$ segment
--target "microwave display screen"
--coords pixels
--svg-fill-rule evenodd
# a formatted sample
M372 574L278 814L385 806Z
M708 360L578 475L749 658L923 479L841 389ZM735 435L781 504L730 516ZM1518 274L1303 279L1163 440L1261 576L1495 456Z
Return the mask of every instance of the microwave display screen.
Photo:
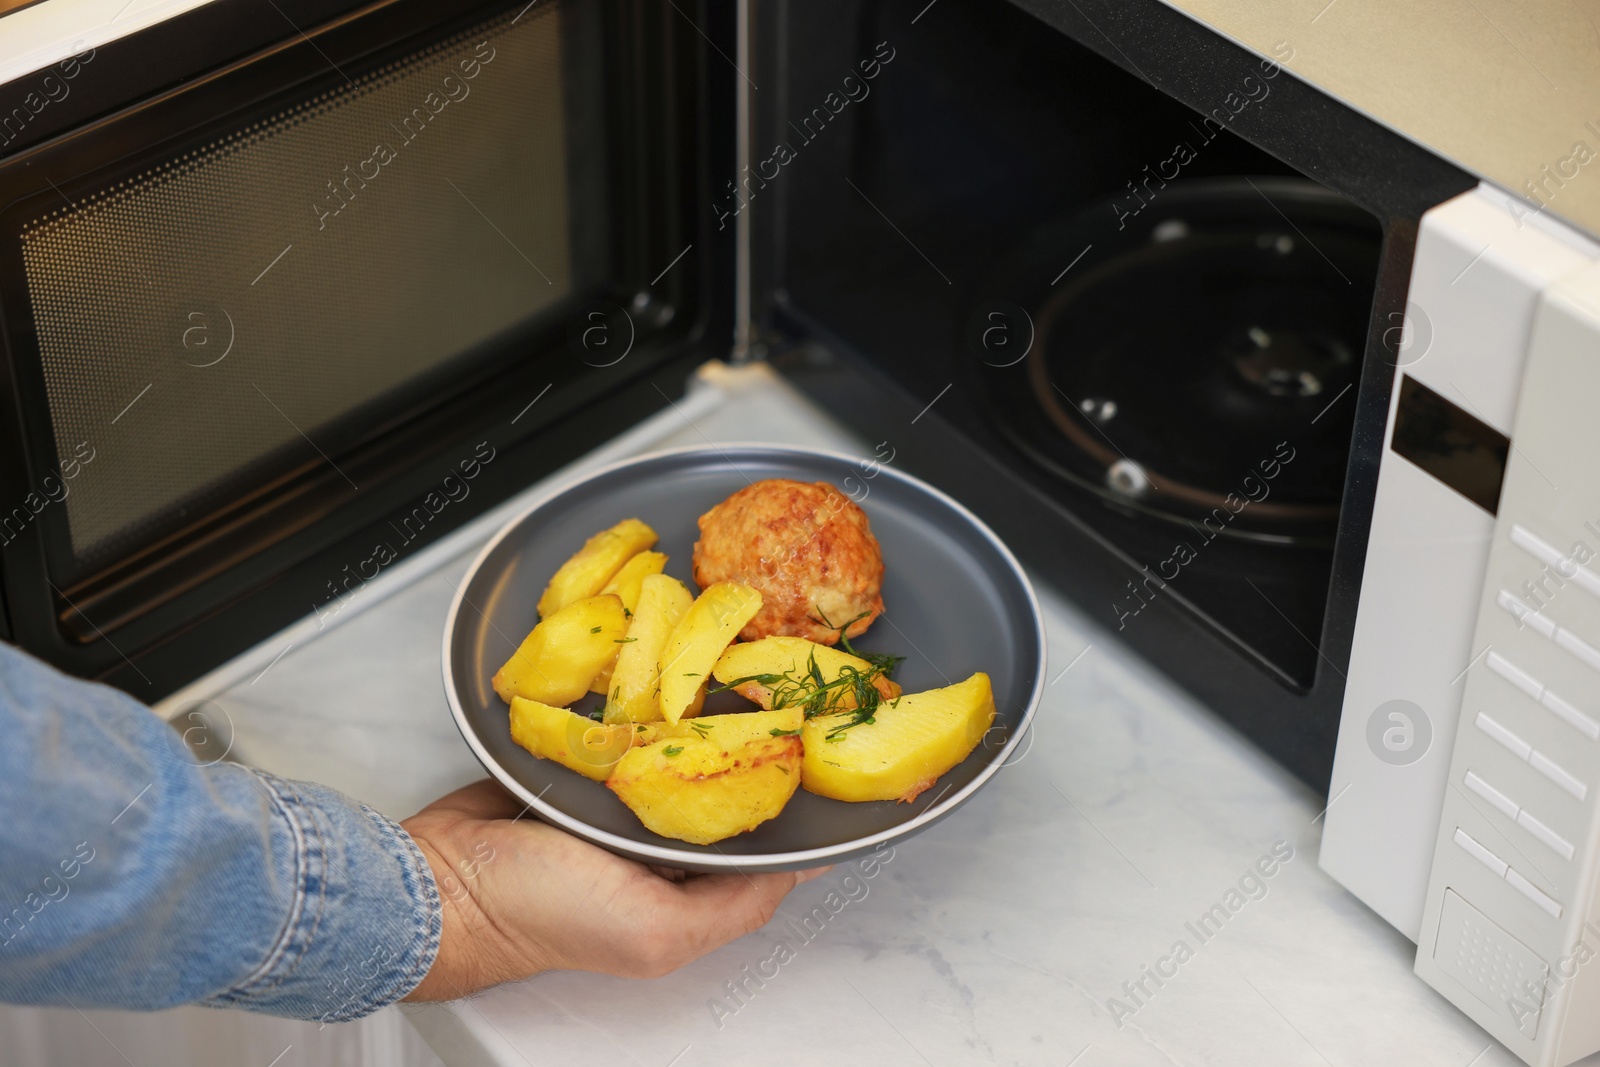
M227 503L232 493L331 455L481 369L489 351L595 281L603 268L604 212L578 210L603 171L601 138L574 117L571 66L598 67L560 5L543 5L514 20L506 16L367 72L340 70L338 83L263 116L258 113L120 180L77 189L21 228L22 263L52 434L59 461L75 466L63 503L70 535L69 579L140 549Z
M1405 376L1399 391L1391 449L1493 515L1497 511L1510 445L1508 437L1411 377Z

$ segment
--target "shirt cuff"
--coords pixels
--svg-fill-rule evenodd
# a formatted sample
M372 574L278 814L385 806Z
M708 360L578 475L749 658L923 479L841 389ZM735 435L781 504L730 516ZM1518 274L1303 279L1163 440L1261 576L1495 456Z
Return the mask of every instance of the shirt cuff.
M442 929L442 903L429 863L409 834L391 819L328 788L253 771L268 796L274 817L270 834L275 876L288 881L290 904L282 932L264 958L234 986L203 1001L207 1006L228 1007L321 1022L341 1022L363 1017L403 998L425 978L439 951Z

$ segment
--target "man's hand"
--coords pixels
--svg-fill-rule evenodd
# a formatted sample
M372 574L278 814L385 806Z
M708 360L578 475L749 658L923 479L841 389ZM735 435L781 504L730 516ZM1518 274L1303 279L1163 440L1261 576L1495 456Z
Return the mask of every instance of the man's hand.
M404 999L414 1001L456 999L488 986L554 969L586 970L628 977L658 977L764 925L792 887L824 872L693 875L660 871L622 858L520 813L524 807L494 781L485 780L443 797L403 823L429 861L443 900L444 919L440 953L425 979Z

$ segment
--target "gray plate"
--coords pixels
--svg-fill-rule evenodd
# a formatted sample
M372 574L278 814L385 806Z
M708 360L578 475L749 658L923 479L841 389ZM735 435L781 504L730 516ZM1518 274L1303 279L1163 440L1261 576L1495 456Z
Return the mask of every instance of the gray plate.
M1036 597L1014 557L990 530L956 501L918 480L885 467L868 479L864 462L831 452L761 446L727 446L660 453L611 466L535 505L504 528L474 561L448 613L443 653L445 691L461 734L487 769L545 820L607 849L646 862L694 870L789 870L843 861L925 829L967 800L1000 767L1020 739L1042 694L1045 674L1045 637ZM881 545L886 565L885 613L855 645L858 649L906 656L895 676L907 693L953 684L982 669L992 678L997 711L996 725L974 753L913 802L843 803L798 790L780 817L712 846L691 845L652 834L608 789L550 761L537 759L510 740L507 707L491 689L490 679L537 621L535 604L550 576L590 535L628 517L640 517L660 533L657 549L671 556L666 571L689 584L698 517L738 488L767 477L831 482L860 502ZM751 709L744 699L727 692L708 699L706 713ZM602 699L592 694L574 708L585 713Z

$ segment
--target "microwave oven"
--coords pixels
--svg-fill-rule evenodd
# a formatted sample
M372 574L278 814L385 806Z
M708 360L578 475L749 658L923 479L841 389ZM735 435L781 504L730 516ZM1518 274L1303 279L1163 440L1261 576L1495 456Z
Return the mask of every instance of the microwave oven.
M707 359L764 360L843 425L982 515L1032 569L1312 788L1329 793L1322 866L1419 944L1417 972L1528 1062L1555 1063L1592 1044L1577 1005L1600 970L1569 967L1592 906L1596 704L1581 683L1596 664L1600 516L1582 472L1597 246L1542 206L1571 174L1525 197L1510 194L1294 72L1299 45L1288 38L1253 47L1159 0L824 0L818 3L621 0L175 0L76 26L48 0L0 19L0 636L65 669L154 701L299 619L329 615L378 573L681 396L689 371Z

